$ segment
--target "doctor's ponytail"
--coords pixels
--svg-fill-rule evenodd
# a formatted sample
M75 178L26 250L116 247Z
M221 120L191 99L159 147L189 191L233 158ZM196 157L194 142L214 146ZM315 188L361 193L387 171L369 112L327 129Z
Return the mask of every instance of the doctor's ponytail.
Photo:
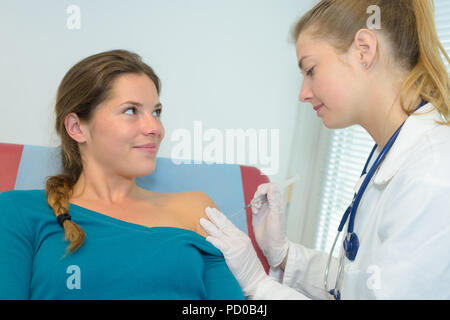
M351 45L358 30L368 28L367 21L369 17L368 8L374 5L378 6L380 10L380 30L374 30L375 34L379 32L385 35L389 42L392 52L392 59L406 75L400 94L400 102L403 109L409 116L417 106L413 103L420 98L428 101L440 112L443 118L442 124L450 125L450 99L449 95L450 85L449 76L440 54L450 63L449 57L439 40L434 21L434 4L432 0L322 0L299 20L293 30L293 37L296 42L301 32L307 29L313 36L329 42L340 54L346 52ZM413 91L413 98L407 106L405 102L407 94L407 93Z
M422 98L432 103L445 119L442 124L450 125L450 98L449 94L450 86L449 76L440 54L444 56L448 63L450 63L449 57L439 40L434 21L434 7L432 2L428 0L407 0L411 2L415 16L419 52L418 61L405 80L402 92L406 92L411 88L417 87L416 94Z

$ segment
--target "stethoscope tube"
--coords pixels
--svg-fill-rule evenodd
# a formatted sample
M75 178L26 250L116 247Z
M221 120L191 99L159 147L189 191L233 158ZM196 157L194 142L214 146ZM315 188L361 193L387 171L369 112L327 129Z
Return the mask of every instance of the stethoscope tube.
M347 221L348 217L350 217L348 222L347 233L343 243L343 247L345 251L345 256L351 261L355 260L359 247L359 237L353 232L356 213L364 192L375 173L385 158L387 154L395 142L405 122L402 123L402 124L391 137L380 153L367 174L366 174L368 165L369 164L378 145L374 146L366 162L363 170L361 174L360 179L365 175L363 182L360 187L354 195L352 202L345 212L338 227L338 232L333 243L328 259L325 271L324 282L325 289L337 300L340 300L340 289L342 278L342 274L344 258L344 253L340 256L337 276L334 289L328 291L327 286L329 270L334 249L338 239ZM415 111L416 111L428 102L422 100Z

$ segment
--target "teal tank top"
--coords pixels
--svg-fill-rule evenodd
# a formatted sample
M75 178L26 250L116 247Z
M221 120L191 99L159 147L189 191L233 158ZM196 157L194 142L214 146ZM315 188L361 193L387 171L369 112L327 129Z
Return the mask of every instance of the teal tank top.
M68 242L64 240L64 230L58 224L56 218L48 205L44 190L28 190L26 191L8 191L0 194L0 299L121 299L193 300L202 299L239 300L244 298L238 283L228 268L221 252L200 235L190 230L172 227L148 227L123 221L73 204L69 204L69 212L73 220L83 228L86 238L82 247L72 254L65 255Z

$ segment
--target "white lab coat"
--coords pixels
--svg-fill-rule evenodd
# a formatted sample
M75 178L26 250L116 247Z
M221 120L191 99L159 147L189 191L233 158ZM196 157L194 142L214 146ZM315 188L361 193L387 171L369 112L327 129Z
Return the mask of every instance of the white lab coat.
M407 119L397 139L368 186L361 200L355 219L355 230L361 242L355 261L351 262L346 257L341 292L341 299L450 299L450 269L450 127L436 124L434 120L443 121L440 115L431 104L426 104ZM323 282L324 273L329 253L313 250L291 242L285 271L271 269L271 276L278 278L279 282L270 282L259 287L253 299L328 299L329 296L324 289ZM336 279L337 260L333 260L328 284L333 287ZM375 153L371 162L376 159Z

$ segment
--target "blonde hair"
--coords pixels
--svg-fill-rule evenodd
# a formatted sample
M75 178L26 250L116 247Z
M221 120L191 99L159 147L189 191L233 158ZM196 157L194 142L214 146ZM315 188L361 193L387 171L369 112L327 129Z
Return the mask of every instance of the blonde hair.
M64 122L67 115L74 112L81 120L89 121L96 107L108 98L114 81L118 76L128 73L145 74L152 80L156 87L158 95L160 91L160 81L153 69L143 62L137 54L124 50L112 50L87 57L76 64L66 73L58 88L55 107L56 119L56 130L61 139L61 149L62 173L48 178L46 182L46 188L47 202L52 209L56 217L69 212L69 202L73 187L82 173L83 168L78 143L69 136L65 128ZM85 234L81 227L69 219L62 221L66 241L70 241L66 253L72 253L81 247L85 239Z
M408 75L404 81L400 93L400 102L404 111L409 115L413 112L415 107L414 102L421 98L431 103L441 114L445 120L439 124L450 125L450 99L449 92L450 86L449 75L439 54L441 53L450 64L450 59L439 40L434 21L434 4L432 0L322 0L299 20L293 30L293 36L296 42L301 32L307 29L315 37L329 41L338 52L345 52L352 45L354 38L359 29L367 28L368 6L375 5L380 8L381 26L381 31L387 38L393 53L393 60L398 62L398 66L407 71ZM405 105L406 94L412 90L414 94L408 105Z

